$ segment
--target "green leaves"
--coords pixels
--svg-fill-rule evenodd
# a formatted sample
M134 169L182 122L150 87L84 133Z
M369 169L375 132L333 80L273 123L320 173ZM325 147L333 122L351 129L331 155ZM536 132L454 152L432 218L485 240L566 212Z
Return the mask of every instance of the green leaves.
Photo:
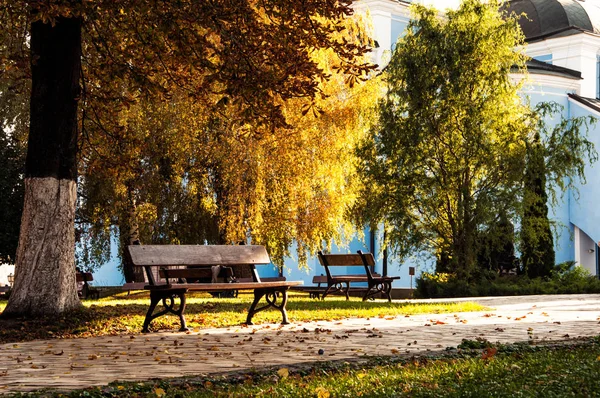
M384 222L388 241L401 257L423 249L438 256L438 271L456 273L458 279L467 280L475 274L477 264L485 269L496 269L500 252L508 264L513 262L514 223L521 217L521 236L525 264L539 263L544 255L546 264L553 264L552 239L547 213L545 185L562 188L550 191L550 203L557 203L556 194L574 186L575 178L582 178L586 164L597 160L597 155L585 132L594 118L564 118L557 104L541 104L532 111L518 96L520 85L509 78L509 71L524 69L525 58L522 52L523 36L514 17L501 14L499 1L486 2L469 0L442 18L433 10L417 5L413 7L414 18L403 37L398 43L386 71L387 94L379 103L379 118L372 130L373 138L363 142L357 153L362 159L359 170L366 183L353 214L357 223L371 225ZM534 167L531 149L536 147L538 166ZM543 141L535 145L535 134Z
M416 5L413 9L414 15L404 37L399 40L385 75L388 89L385 99L379 103L379 123L373 128L374 138L361 147L363 176L369 180L368 186L378 186L371 192L366 192L362 204L369 222L384 222L390 227L389 242L403 255L423 248L433 252L447 252L451 271L468 275L476 264L477 231L495 220L498 210L517 201L518 193L517 185L522 176L524 145L528 130L525 120L528 110L521 104L517 93L518 87L511 82L508 75L511 65L523 65L524 57L513 49L523 41L514 19L504 20L499 11L499 2L465 1L458 10L449 12L443 20L435 11ZM368 203L378 205L374 210Z

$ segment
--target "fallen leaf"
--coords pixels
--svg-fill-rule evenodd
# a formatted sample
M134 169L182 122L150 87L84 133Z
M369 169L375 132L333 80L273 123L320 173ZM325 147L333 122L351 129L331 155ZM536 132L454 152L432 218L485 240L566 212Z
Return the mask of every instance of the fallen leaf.
M315 389L315 393L316 393L318 398L329 398L330 396L330 394L328 390L323 387L318 387Z
M161 388L155 388L154 391L157 397L162 397L166 395L166 392Z
M482 354L482 359L484 360L488 360L494 357L497 352L497 349L492 347L487 347Z
M289 376L289 372L288 368L280 368L277 372L278 375L283 379L287 378Z

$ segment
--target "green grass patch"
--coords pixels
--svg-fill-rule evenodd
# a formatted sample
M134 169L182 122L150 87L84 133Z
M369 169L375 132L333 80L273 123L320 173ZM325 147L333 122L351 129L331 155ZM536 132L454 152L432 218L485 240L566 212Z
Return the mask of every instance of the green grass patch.
M49 319L0 319L0 343L59 337L63 338L121 334L126 333L140 333L149 303L148 292L138 292L128 296L124 293L98 300L83 300L84 306L80 310ZM287 305L289 318L293 322L335 320L354 317L366 318L431 313L449 313L486 310L480 305L472 302L423 304L419 303L391 303L381 300L363 302L356 297L348 301L340 297L327 298L323 301L308 298L305 294L291 293ZM204 293L191 293L187 299L186 318L189 327L196 329L234 326L244 323L253 298L253 294L240 294L238 298L218 299ZM163 316L153 321L150 328L178 330L179 320L174 316ZM256 324L263 323L277 323L281 321L281 313L275 310L267 310L255 315L253 320ZM0 310L4 309L6 302L0 302Z
M171 397L405 397L591 397L600 396L600 339L593 338L556 346L503 345L480 350L469 349L457 350L437 358L430 357L403 359L396 357L372 358L364 362L330 362L308 365L297 368L278 368L260 372L231 374L227 376L184 378L138 383L113 383L108 386L70 392L67 396L114 397L164 396Z

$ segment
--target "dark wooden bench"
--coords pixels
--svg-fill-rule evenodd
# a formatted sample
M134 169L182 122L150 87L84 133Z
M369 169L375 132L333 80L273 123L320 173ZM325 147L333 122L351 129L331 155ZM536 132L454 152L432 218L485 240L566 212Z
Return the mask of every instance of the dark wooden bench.
M325 269L327 287L323 293L321 299L323 299L329 294L337 292L345 293L347 301L349 299L350 283L367 283L367 287L363 296L363 301L380 294L387 296L389 302L391 299L391 290L393 281L401 278L400 277L378 276L371 271L375 264L373 254L360 251L355 254L324 254L319 250L318 255L320 263ZM333 274L330 268L339 266L360 266L364 267L365 273L361 275L341 275Z
M82 272L76 271L76 277L78 292L79 297L85 299L89 298L93 298L98 299L99 297L99 290L95 289L88 284L89 281L93 281L93 274L89 272Z
M324 294L327 289L328 285L327 284L328 280L326 275L320 275L316 276L313 276L312 283L317 285L314 287L307 287L302 289L303 292L309 293L309 297L312 298L318 299ZM352 287L350 282L348 289L348 293L358 294L360 293L364 293L369 289L358 287ZM361 280L358 282L367 282L366 276L364 275L346 275L352 277L360 277ZM342 290L329 292L328 294L345 294L345 289ZM381 275L377 273L372 273L374 278L381 277ZM323 284L326 286L321 286Z
M180 317L182 332L187 330L184 314L186 303L186 292L191 291L203 291L208 292L250 290L254 290L254 300L248 311L246 323L251 325L253 316L260 311L272 307L278 309L282 315L282 324L289 324L286 310L287 292L290 287L300 285L303 281L289 281L260 278L255 266L270 264L270 259L264 246L250 245L131 245L126 247L125 258L132 266L144 267L148 282L143 288L150 291L150 306L146 315L142 332L148 332L151 321L158 317L171 313ZM235 268L242 266L250 270L251 277L236 279ZM217 282L212 282L213 266L221 266L223 270L234 269L232 276L227 271L219 273ZM164 309L154 314L155 308L161 300ZM257 307L263 296L267 302L264 306ZM176 305L175 299L179 299L179 306ZM153 272L158 266L159 272Z

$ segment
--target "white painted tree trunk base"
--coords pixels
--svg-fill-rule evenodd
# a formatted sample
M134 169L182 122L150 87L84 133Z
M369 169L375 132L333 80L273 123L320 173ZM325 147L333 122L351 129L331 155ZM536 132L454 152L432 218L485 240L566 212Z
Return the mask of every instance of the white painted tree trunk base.
M74 257L75 240L74 229L74 222L76 202L76 182L71 180L61 180L51 177L44 178L26 178L23 214L15 267L15 281L8 304L2 316L42 316L55 315L78 308L81 304L77 294Z

